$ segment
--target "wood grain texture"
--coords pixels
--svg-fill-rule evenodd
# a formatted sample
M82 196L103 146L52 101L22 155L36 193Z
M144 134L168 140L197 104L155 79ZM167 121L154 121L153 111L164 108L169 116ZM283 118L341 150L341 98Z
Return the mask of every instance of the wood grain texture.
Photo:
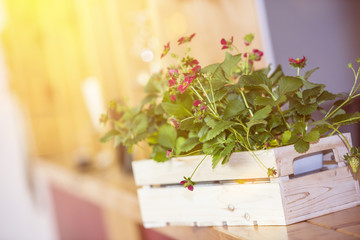
M344 166L343 161L343 155L348 152L345 142L337 135L326 137L327 138L321 138L318 142L310 144L310 149L304 153L300 153L296 152L293 146L286 146L273 149L276 157L277 167L279 176L286 176L290 175L294 173L293 162L295 158L307 155L313 153L321 152L327 150L333 150L334 156L336 161L338 162L339 166ZM350 133L343 134L347 139L351 146L351 137Z
M191 192L181 186L156 188L143 188L138 190L138 195L143 221L146 227L151 227L173 225L181 225L190 226L194 225L201 226L222 226L223 224L232 225L252 225L256 224L263 225L283 225L285 222L279 184L277 183L265 183L261 184L239 184L195 185L195 190Z
M183 180L183 176L190 176L192 172L205 155L200 155L198 156L194 156L175 158L163 163L158 163L152 160L147 160L133 161L132 165L135 179L137 185L166 184L178 183ZM216 168L212 169L212 161L211 156L207 156L194 175L193 180L197 182L202 181L228 180L235 179L263 178L267 178L267 171L257 161L251 153L247 152L237 152L232 154L228 163L224 165L219 164ZM255 151L256 156L268 167L276 167L275 158L273 150L265 150L263 151Z
M343 209L355 206L360 203L360 197L358 185L358 181L354 180L347 167L341 167L343 168L338 168L289 180L280 183L282 190L285 209L285 214L288 224L304 220Z
M324 227L341 232L360 238L360 206L358 206L353 208L326 215L309 220L307 221L310 223L320 226Z

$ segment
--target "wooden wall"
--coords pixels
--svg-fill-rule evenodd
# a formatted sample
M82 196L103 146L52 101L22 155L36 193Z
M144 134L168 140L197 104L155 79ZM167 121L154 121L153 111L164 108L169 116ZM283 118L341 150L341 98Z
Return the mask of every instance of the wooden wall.
M82 148L94 155L102 147L97 140L101 134L96 132L91 122L81 91L81 84L89 77L94 77L100 81L105 103L112 99L126 100L132 105L139 101L142 89L137 79L147 76L167 62L160 62L159 58L164 44L169 41L175 47L177 38L195 32L197 35L192 47L195 56L202 65L223 59L223 53L220 49L220 41L222 37L229 38L233 35L238 46L246 33L253 32L256 36L255 46L262 48L253 1L201 0L135 0L129 1L105 0L4 0L7 18L2 40L8 66L11 87L19 98L28 117L28 121L34 141L34 147L31 153L38 156L50 156L68 154L74 154ZM154 52L155 58L149 64L141 61L140 54L143 49L149 49Z

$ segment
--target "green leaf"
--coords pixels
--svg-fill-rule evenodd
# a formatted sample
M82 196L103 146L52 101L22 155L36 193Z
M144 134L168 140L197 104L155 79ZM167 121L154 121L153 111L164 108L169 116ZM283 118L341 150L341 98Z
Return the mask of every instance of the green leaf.
M234 122L228 121L222 121L209 131L207 133L204 137L200 138L201 143L202 142L205 142L210 140L217 136L222 132L230 127L234 124Z
M316 68L315 68L311 70L306 72L304 76L304 77L307 81L308 79L312 74L314 72L320 68L318 67Z
M309 115L316 111L318 106L318 104L317 103L313 103L311 104L305 104L307 105L299 104L297 105L296 108L297 113L301 115Z
M222 158L221 154L222 150L221 148L215 148L211 155L212 155L212 168L215 168L218 163L219 163Z
M224 119L230 119L238 114L245 109L245 105L244 104L241 100L237 99L236 100L230 101L226 106L224 113Z
M226 157L230 155L233 151L233 150L235 147L235 142L230 142L230 144L229 142L221 153L222 158L223 157Z
M271 115L271 118L270 118L268 126L270 130L271 130L277 127L282 124L282 121L281 116Z
M309 89L307 89L303 91L303 97L305 100L309 100L307 99L317 97L322 93L323 89L323 86L319 86Z
M296 77L286 76L284 76L280 78L279 82L279 86L278 90L279 96L298 90L303 84L302 80Z
M358 112L354 112L356 113L342 114L335 116L330 119L333 124L336 125L346 125L353 124L359 122L360 122L360 113Z
M147 83L144 88L144 92L147 93L153 93L155 94L160 93L161 88L159 82L156 81L159 76L158 74L153 74L155 75L152 75Z
M152 159L158 162L165 162L169 160L166 155L167 155L167 150L166 150L161 147L156 147L158 148L154 148L153 151L152 155Z
M198 145L200 144L199 139L197 138L188 138L188 140L187 138L183 144L182 144L180 148L181 150L181 152L188 152Z
M286 145L289 141L291 139L292 133L288 130L286 131L282 134L282 138L281 141L282 145Z
M204 120L207 125L211 128L215 127L217 125L218 121L219 120L216 120L210 116L206 116Z
M232 77L233 73L234 70L236 66L237 66L241 59L241 54L233 55L228 52L227 51L225 55L225 59L220 65L222 69L223 69L226 76L228 78Z
M172 102L162 102L161 105L165 112L176 117L177 118L181 119L182 118L190 115L187 110L183 105L171 103Z
M308 151L310 145L309 142L304 141L303 139L299 139L294 145L295 150L299 153L303 153L307 151Z
M307 142L316 142L318 139L319 141L320 135L319 131L315 130L311 130L309 133L305 134L303 138L302 139Z
M146 114L142 113L142 114L137 115L134 119L133 123L132 123L134 127L133 131L134 135L137 135L142 133L146 131L148 126L147 122L147 118Z
M179 137L176 139L175 150L176 155L179 155L182 151L183 153L182 149L182 145L185 143L186 139L183 137Z
M210 129L210 127L206 125L203 125L199 132L198 131L198 136L199 138L203 138L207 133Z
M270 76L269 78L271 83L271 86L274 86L279 80L282 76L284 76L281 65L278 65L274 71Z
M268 117L271 111L272 111L272 107L268 105L261 109L255 112L253 116L249 122L254 122L259 120L263 120Z
M276 102L271 98L267 97L257 96L254 101L255 105L260 106L264 106L268 105L275 106L276 104Z
M211 80L212 87L214 91L215 91L221 88L230 81L226 78L224 73L222 69L223 68L218 67L215 71Z
M220 64L218 63L214 64L212 64L207 66L203 68L202 68L200 72L203 73L208 73L213 74L217 68L218 68Z
M254 35L251 33L248 34L244 36L244 41L245 41L250 45L254 38Z
M251 121L247 123L246 124L249 129L253 126L261 124L265 124L266 126L267 122L268 121L262 120L258 120L254 121Z
M159 128L158 139L159 144L160 144L165 147L171 149L175 148L177 133L174 127L168 124L164 124Z
M102 136L99 140L100 142L104 143L109 141L114 137L120 133L117 130L113 129L110 130Z

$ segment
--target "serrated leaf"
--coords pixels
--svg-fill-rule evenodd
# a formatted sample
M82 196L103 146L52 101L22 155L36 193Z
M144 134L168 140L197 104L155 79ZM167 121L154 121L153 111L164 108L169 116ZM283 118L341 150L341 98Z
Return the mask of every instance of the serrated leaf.
M156 93L154 94L160 93L160 88L161 90L160 84L155 80L160 76L157 74L153 74L155 75L152 75L147 83L144 88L144 92L147 93Z
M268 126L270 130L271 130L279 126L282 122L282 120L280 116L271 115L271 118L270 118Z
M255 105L260 106L264 106L269 105L274 106L276 105L275 101L271 98L267 97L257 96L254 101Z
M253 116L249 122L254 122L259 120L263 120L268 117L271 111L272 111L272 107L268 105L261 109L255 112Z
M303 139L299 139L294 145L295 150L299 153L303 153L307 151L308 151L310 145L309 142L304 141Z
M326 101L335 100L337 96L337 95L331 93L327 91L323 91L321 95L317 98L317 102L321 103L322 102Z
M215 127L217 125L218 121L219 120L216 120L210 116L206 116L204 120L207 125L211 128Z
M234 122L228 121L220 121L215 127L208 131L206 135L200 139L201 142L205 142L210 140L217 136L222 132L230 127L234 124Z
M212 64L207 66L203 68L202 68L200 72L203 73L208 73L213 74L217 68L218 68L220 64L218 63L214 64Z
M190 115L186 108L183 105L171 103L172 102L162 102L161 105L165 112L176 117L177 118L181 119L182 118Z
M102 136L99 140L100 142L104 143L109 141L114 137L120 133L117 130L113 129L110 130Z
M229 142L221 153L222 158L223 157L226 157L230 155L233 151L233 150L235 147L235 142L231 142L230 144Z
M286 76L284 76L280 78L279 82L279 86L278 90L279 96L298 90L303 84L302 80L296 77Z
M298 113L301 115L309 115L316 111L318 106L318 104L317 103L314 103L310 104L305 104L307 105L300 104L299 103L296 107L297 114Z
M323 86L319 86L309 89L307 89L303 91L303 97L305 100L309 100L307 99L317 97L322 93L323 89Z
M249 129L254 126L260 124L265 124L266 126L267 122L268 121L262 120L255 120L257 121L253 121L246 123L246 124Z
M180 148L181 150L181 152L188 152L198 145L200 144L199 139L197 138L188 138L188 140L187 138L183 144L182 144Z
M271 86L274 86L284 74L283 73L281 65L278 65L274 71L270 76L269 78L271 83Z
M212 168L214 169L218 163L219 163L222 158L221 153L222 149L220 148L215 148L211 155L212 155Z
M241 100L237 99L236 100L230 101L226 106L224 113L224 119L230 119L238 114L245 109L245 105L244 104Z
M142 133L146 131L147 129L148 124L147 123L147 116L144 114L140 114L136 116L133 122L134 129L133 130L134 135L137 135Z
M218 67L215 71L211 80L212 87L214 91L215 91L223 87L229 82L227 78L226 78L224 73L222 69L223 68Z
M228 52L227 51L225 55L225 59L220 65L222 69L223 69L226 76L228 78L232 77L233 71L240 61L241 59L241 54L233 55Z
M182 151L181 146L182 148L182 146L186 140L184 137L178 137L176 140L175 147L175 151L176 155L179 155Z
M198 136L199 138L203 138L207 133L210 129L210 127L206 125L203 125L199 132L198 131Z
M305 134L303 138L301 138L305 141L311 143L309 142L314 142L318 140L319 140L320 136L320 133L319 132L315 130L311 130L309 133Z
M165 162L169 160L166 155L167 155L167 150L164 149L160 147L156 147L158 148L154 148L153 151L152 155L152 159L158 162Z
M307 81L308 79L315 71L319 69L319 67L317 67L311 70L306 72L304 76L304 77Z
M333 124L336 125L346 125L353 124L359 122L360 122L360 114L359 112L355 112L355 113L344 114L338 115L330 119Z
M168 124L164 124L159 128L158 135L158 143L164 147L171 149L175 148L175 145L177 136L177 132L174 127Z

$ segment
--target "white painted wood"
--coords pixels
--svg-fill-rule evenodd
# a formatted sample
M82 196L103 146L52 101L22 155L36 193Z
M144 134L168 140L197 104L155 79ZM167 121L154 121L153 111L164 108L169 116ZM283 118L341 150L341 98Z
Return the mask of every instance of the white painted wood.
M183 180L183 176L189 177L192 173L200 161L203 159L204 155L199 155L197 156L192 156L175 158L163 163L159 163L152 160L147 160L133 161L132 165L134 173L135 181L137 185L167 184L178 183ZM237 152L232 154L228 163L224 165L219 164L216 168L212 169L212 160L211 156L207 156L194 175L193 180L197 182L202 181L228 180L235 179L267 178L267 170L261 166L251 153L247 152ZM263 150L261 151L254 151L257 157L268 167L276 167L275 158L273 150Z
M310 154L327 150L333 150L334 156L337 163L341 166L343 159L343 155L347 153L348 151L347 147L343 140L337 135L333 135L333 136L322 138L317 142L310 145L310 149L304 153L299 153L295 151L293 145L275 148L273 150L276 157L277 167L279 176L285 176L290 175L294 173L293 164L294 159L300 157ZM351 133L345 133L344 135L348 140L351 146Z
M139 189L138 192L143 221L146 226L177 225L220 226L226 223L226 225L252 225L256 224L263 225L284 225L285 221L279 185L278 183L244 184L228 184L213 185L207 184L195 185L195 190L191 192L181 186L144 189Z
M280 183L282 189L285 209L285 213L288 223L304 220L322 215L333 211L337 208L340 208L345 205L360 203L360 195L358 187L358 181L353 179L352 175L347 167L342 167L298 178L288 180Z

